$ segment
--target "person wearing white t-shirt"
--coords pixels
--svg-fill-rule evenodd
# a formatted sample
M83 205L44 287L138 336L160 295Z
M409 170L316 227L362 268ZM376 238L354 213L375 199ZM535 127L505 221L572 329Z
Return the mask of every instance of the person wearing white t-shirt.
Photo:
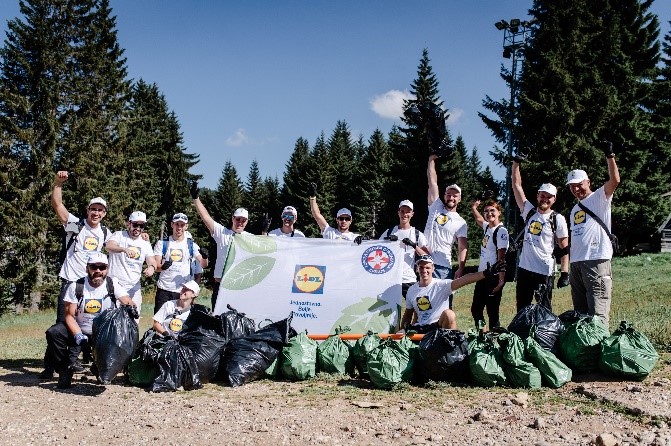
M363 237L349 230L352 222L352 214L350 210L346 208L341 208L336 214L337 228L331 227L321 213L316 198L317 187L315 183L310 183L310 192L309 197L311 213L319 227L322 237L325 239L352 241L360 244Z
M570 283L574 310L583 313L600 316L608 327L612 293L612 281L611 260L614 253L610 239L602 226L593 218L576 204L572 209L570 215L571 235L570 258ZM611 204L613 195L620 182L620 176L611 142L602 141L601 148L606 156L609 178L598 190L592 192L590 181L585 170L576 169L568 173L567 184L575 198L586 208L595 214L611 231Z
M158 333L162 335L177 335L181 332L184 322L188 317L193 304L200 291L199 285L193 280L183 283L178 299L165 302L155 314L153 318L153 329Z
M202 267L206 268L208 264L208 259L203 257L197 244L186 237L186 233L188 226L188 216L183 213L177 213L173 215L171 224L172 234L167 240L158 240L154 246L153 252L160 271L157 283L157 289L154 310L155 314L166 301L178 299L181 289L181 284L193 279L191 264L193 258L200 262Z
M409 200L404 200L400 202L398 210L399 224L387 230L380 236L379 240L385 240L400 241L401 246L404 251L404 260L402 276L402 295L405 299L408 288L418 281L414 269L415 256L426 254L430 253L427 247L427 243L423 233L419 231L410 224L412 218L414 214L414 204Z
M517 272L516 300L518 312L523 308L531 304L535 294L538 303L552 311L552 291L554 287L555 265L558 260L561 264L561 272L557 284L557 288L568 286L569 268L569 260L567 255L568 239L568 227L564 216L552 210L552 206L556 203L557 188L549 183L544 183L539 187L536 197L537 205L535 206L528 200L523 190L520 169L520 165L524 158L517 154L513 160L511 172L512 190L523 220L525 222L521 252Z
M194 181L190 186L190 192L194 205L199 216L209 231L216 244L216 259L213 271L214 284L213 284L211 300L211 309L214 310L220 289L220 284L229 247L235 234L250 234L244 230L248 224L249 214L246 208L237 208L234 212L231 218L231 229L227 228L213 219L202 202L199 197L199 192L198 183Z
M100 253L95 253L90 256L86 266L81 299L76 295L77 282L72 282L67 286L64 299L65 305L65 320L58 322L46 331L47 349L45 356L45 363L48 368L52 368L59 373L58 388L70 388L75 364L69 349L74 346L81 347L87 343L92 334L92 328L93 320L105 310L114 308L113 298L118 304L135 306L124 288L119 285L117 279L111 278L114 296L110 296L107 284L108 260L107 255Z
M436 154L430 154L427 169L428 193L428 216L424 232L430 250L435 262L434 274L436 278L459 278L464 272L468 246L467 241L467 223L457 212L457 207L461 200L461 188L455 184L447 186L442 200L440 197L435 162L438 157ZM457 269L453 270L451 258L452 249L455 242L457 246Z
M282 226L267 233L270 224L270 220L268 221L267 226L264 223L264 235L284 237L295 237L304 238L305 236L303 232L293 227L297 221L297 211L295 207L291 206L285 206L281 214Z
M505 261L505 254L507 250L509 241L508 232L501 222L501 206L496 200L489 200L485 202L483 210L484 216L478 211L480 200L476 200L471 206L473 215L479 226L483 228L484 233L481 245L480 259L478 271L484 271L490 265L500 261ZM500 327L499 311L502 295L502 290L505 284L505 271L484 280L478 281L475 286L471 311L476 327L480 321L484 321L484 310L486 307L489 323L489 328Z
M141 281L142 273L146 277L150 277L156 272L156 261L151 244L140 236L145 230L147 222L147 217L145 213L140 211L134 211L129 216L126 230L115 232L107 243L106 248L109 253L109 276L117 279L120 285L126 289L136 306L140 309L142 304ZM144 262L148 266L143 270Z
M426 254L419 257L416 264L420 280L409 288L406 298L405 309L401 321L401 329L396 333L405 333L405 331L415 331L423 334L438 328L457 329L456 313L449 308L450 302L450 296L453 292L466 285L498 275L501 271L505 271L505 261L499 261L486 267L484 271L464 275L457 279L438 279L433 277L434 267L434 262L431 255ZM416 316L416 324L410 324Z

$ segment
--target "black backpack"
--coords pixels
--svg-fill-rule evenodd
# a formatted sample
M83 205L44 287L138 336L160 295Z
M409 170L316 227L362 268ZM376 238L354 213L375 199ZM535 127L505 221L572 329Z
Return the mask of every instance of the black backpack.
M85 218L81 218L76 222L68 222L65 227L59 257L59 263L62 265L70 248L85 225ZM108 228L101 224L101 228L103 232L103 244L108 236Z

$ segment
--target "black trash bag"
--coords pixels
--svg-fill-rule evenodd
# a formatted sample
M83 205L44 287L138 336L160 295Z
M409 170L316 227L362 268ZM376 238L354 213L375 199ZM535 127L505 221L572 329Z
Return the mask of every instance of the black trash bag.
M166 342L166 338L157 332L153 328L149 328L145 333L140 341L136 356L138 356L144 360L149 361L155 364L157 363L159 354Z
M533 304L525 307L520 310L508 326L508 330L518 336L523 340L528 337L532 327L536 326L534 338L542 348L548 351L553 350L558 339L564 329L564 325L561 319L555 315L543 305L537 305Z
M586 314L584 314L574 310L568 310L558 316L561 321L566 325L574 323L583 318L589 316Z
M169 339L160 352L157 359L160 374L154 381L151 387L151 392L163 392L176 391L181 387L185 390L195 390L202 387L196 362L193 355L189 349L180 345L175 339Z
M470 381L470 371L468 351L468 339L462 331L438 328L425 334L419 344L419 360L415 367L419 382L436 381L459 382L464 383Z
M254 320L245 316L245 313L241 313L227 304L228 311L217 316L220 321L219 334L224 337L227 341L253 334L256 330L256 326Z
M149 328L145 333L140 341L138 349L135 355L127 367L127 373L129 382L134 385L141 387L147 387L153 384L154 380L159 376L159 369L157 365L158 356L166 341L164 337L156 332L153 328Z
M134 355L139 343L139 331L135 318L137 311L134 306L124 305L120 307L106 310L93 320L92 329L92 346L97 375L101 383L109 384L118 373L122 372L129 363Z
M230 340L224 351L223 362L219 368L221 372L218 376L222 376L229 382L232 387L237 387L260 378L281 352L283 348L297 333L291 326L292 315L289 318L270 324L247 336Z
M220 325L220 319L210 314L206 307L200 308L192 308L188 317L184 323L182 329L179 333L179 344L188 348L192 352L197 365L201 383L205 384L215 379L219 365L221 354L227 342L226 338L218 333Z

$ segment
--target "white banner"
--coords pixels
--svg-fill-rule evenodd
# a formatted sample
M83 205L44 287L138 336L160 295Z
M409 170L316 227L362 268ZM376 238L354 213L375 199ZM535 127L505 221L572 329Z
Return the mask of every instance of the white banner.
M292 326L298 331L307 330L312 334L332 334L338 326L350 326L353 333L365 333L369 330L384 334L397 325L402 303L401 285L403 262L403 252L399 243L371 240L358 245L352 242L310 238L273 237L236 234L230 247L214 313L219 315L227 310L227 304L254 319L257 324L265 319L276 321L286 318L293 312Z

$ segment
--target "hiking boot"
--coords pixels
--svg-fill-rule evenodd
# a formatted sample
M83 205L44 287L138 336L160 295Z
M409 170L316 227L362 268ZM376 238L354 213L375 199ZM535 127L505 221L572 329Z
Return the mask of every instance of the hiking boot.
M83 358L81 362L83 364L89 364L92 362L92 358L90 353L84 353L83 356Z
M72 387L73 368L74 367L70 366L65 369L59 372L59 376L57 386L57 388L62 389L67 389Z
M41 380L49 380L54 378L54 369L50 367L46 367L40 374L39 372L38 378Z
M69 368L75 373L82 373L86 370L85 369L83 366L79 361L75 361Z

